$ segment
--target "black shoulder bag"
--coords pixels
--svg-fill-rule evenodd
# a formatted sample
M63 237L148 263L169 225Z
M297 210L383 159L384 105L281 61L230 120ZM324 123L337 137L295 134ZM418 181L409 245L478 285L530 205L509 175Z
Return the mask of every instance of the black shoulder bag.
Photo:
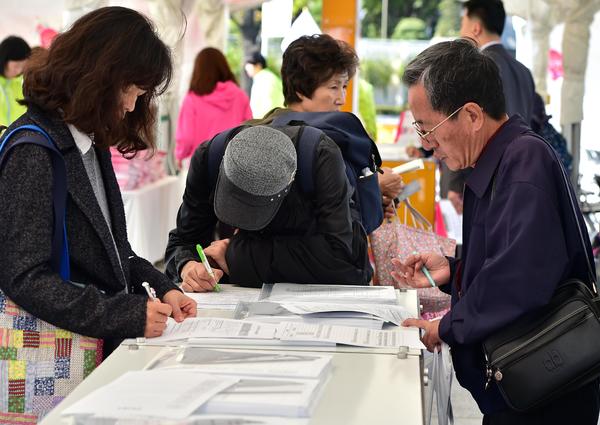
M559 284L549 303L541 309L528 313L486 339L482 345L486 361L487 388L493 379L507 404L513 409L519 411L526 411L539 406L591 382L600 375L600 300L596 291L594 273L587 254L576 206L565 172L561 165L563 180L566 188L588 268L589 284L576 279L570 279Z

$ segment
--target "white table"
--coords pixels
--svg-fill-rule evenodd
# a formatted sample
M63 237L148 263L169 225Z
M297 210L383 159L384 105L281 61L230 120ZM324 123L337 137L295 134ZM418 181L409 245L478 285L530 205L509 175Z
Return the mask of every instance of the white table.
M310 421L310 425L360 425L369 424L422 425L423 414L420 363L420 358L416 356L409 356L405 359L399 359L393 354L333 353L333 369L331 378L328 382ZM147 366L165 347L142 346L135 349L121 345L114 353L45 418L39 425L70 424L70 419L60 417L60 413L67 407L99 387L108 383L130 370L140 370Z
M121 192L123 200L126 218L128 238L134 252L139 256L155 263L163 259L168 239L168 233L175 227L177 212L182 200L182 188L179 178L174 176L167 176L159 180L135 190L126 190Z
M396 351L391 350L356 347L272 347L267 346L259 347L227 345L227 349L266 349L285 352L298 351L329 352L333 357L333 368L331 377L310 420L310 425L362 425L367 424L388 425L423 425L423 365L420 350L411 350L405 358L398 358ZM71 421L59 415L63 410L94 390L112 381L127 371L140 370L149 366L154 358L169 347L137 344L135 340L127 340L112 354L62 402L49 414L43 420L39 425L69 425ZM412 313L418 311L418 302L415 290L398 292L398 302ZM233 310L198 310L199 316L220 317L232 317Z

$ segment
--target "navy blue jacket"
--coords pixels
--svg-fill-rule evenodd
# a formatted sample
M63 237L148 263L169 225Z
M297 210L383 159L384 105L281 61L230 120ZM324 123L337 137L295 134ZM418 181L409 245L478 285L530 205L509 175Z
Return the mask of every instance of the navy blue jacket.
M520 114L529 126L533 117L535 89L535 84L531 73L527 67L510 55L503 45L499 44L493 44L482 50L482 53L490 57L495 62L498 67L503 87L508 115Z
M548 145L535 136L519 116L512 116L495 134L484 149L466 182L464 196L463 235L463 258L451 266L452 273L451 284L445 285L444 289L451 285L452 309L441 320L439 330L441 339L450 345L457 377L462 386L469 390L484 414L508 409L495 384L485 391L484 360L481 343L487 337L524 314L547 304L559 282L573 276L589 282L585 254L591 259L591 247L587 238L585 252L581 245L567 190L561 175L561 165ZM581 214L578 210L583 235L588 235Z

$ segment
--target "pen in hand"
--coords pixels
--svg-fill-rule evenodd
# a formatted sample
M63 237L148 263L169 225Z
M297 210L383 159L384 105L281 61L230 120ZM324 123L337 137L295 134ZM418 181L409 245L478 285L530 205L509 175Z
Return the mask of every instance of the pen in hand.
M153 302L160 302L156 296L156 292L155 291L150 285L148 282L143 282L142 285L145 289L148 296Z
M213 292L220 292L221 288L209 263L204 253L201 245L197 243L196 247L199 257L207 272L211 277L215 285L213 288Z
M421 268L422 271L425 276L432 287L436 287L436 284L431 275L427 267L423 264ZM418 252L414 251L413 250L413 255L418 255Z

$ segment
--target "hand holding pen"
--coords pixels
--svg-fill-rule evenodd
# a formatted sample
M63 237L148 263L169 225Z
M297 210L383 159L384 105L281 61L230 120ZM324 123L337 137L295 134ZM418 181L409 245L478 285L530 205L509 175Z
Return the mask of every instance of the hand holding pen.
M203 250L201 245L197 243L196 248L199 256L202 263L206 270L206 271L213 281L214 284L213 291L217 292L221 292L221 288L210 265Z
M450 277L449 261L443 255L432 253L425 253L419 254L417 253L410 256L403 261L398 258L391 259L395 269L391 275L398 283L404 287L423 288L439 286L449 283Z
M142 285L145 289L149 299L146 305L146 321L144 335L147 338L160 336L166 328L166 323L168 318L172 313L172 307L168 304L162 303L156 296L154 289L147 282L143 282Z

